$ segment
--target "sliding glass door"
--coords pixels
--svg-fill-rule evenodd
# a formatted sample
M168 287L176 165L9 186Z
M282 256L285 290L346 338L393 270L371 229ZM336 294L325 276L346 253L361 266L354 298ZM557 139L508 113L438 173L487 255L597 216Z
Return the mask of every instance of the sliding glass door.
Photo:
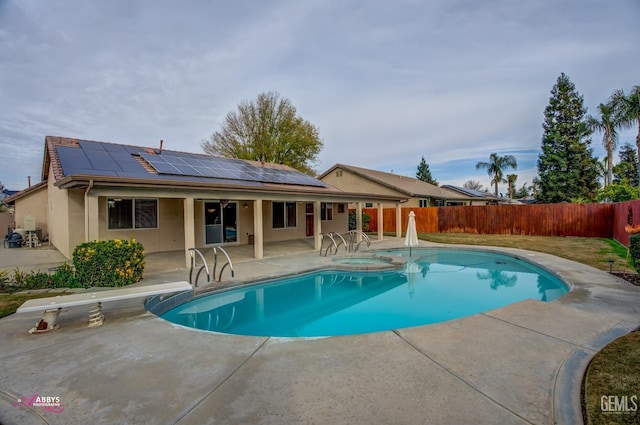
M205 244L207 245L229 243L237 241L237 203L221 200L219 201L204 201L204 208Z

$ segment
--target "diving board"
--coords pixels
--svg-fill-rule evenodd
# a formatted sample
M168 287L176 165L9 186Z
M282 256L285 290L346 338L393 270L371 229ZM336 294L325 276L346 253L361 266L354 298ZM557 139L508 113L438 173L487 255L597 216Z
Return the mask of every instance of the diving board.
M88 292L45 298L32 299L25 302L17 309L16 313L26 313L40 311L44 311L43 317L37 325L28 332L37 333L58 329L57 318L62 308L74 307L84 305L91 305L90 309L89 326L99 326L103 324L102 303L107 302L187 291L194 289L191 284L185 281L176 282L148 285L134 286L122 288Z

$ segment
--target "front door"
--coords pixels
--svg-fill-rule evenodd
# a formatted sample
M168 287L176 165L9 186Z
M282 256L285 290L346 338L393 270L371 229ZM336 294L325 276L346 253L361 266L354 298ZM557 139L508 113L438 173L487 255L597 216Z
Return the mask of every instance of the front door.
M204 201L205 245L229 243L237 241L237 202L219 201Z
M311 203L307 203L305 207L306 225L306 235L307 237L315 235L314 234L314 218L313 209L314 205Z

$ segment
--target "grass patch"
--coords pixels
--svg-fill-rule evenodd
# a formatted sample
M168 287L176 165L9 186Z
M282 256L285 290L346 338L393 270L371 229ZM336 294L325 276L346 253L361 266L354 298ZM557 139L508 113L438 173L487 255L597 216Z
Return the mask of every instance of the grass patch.
M613 259L613 271L626 272L634 272L633 268L626 264L627 249L614 240L602 238L567 237L551 237L531 236L451 233L443 234L420 233L418 239L438 243L497 246L524 249L547 253L582 263L604 271L609 271L609 260Z
M60 295L59 293L49 293L27 294L16 294L0 293L0 318L7 316L14 313L21 304L30 299L50 297Z
M586 425L633 424L640 424L640 372L640 331L636 331L615 340L599 352L592 360L586 372L583 398L586 414ZM627 407L636 411L620 413L603 411L601 403L603 396L617 396L620 402L625 395L628 401ZM611 406L607 404L605 399L605 409L610 410ZM635 396L635 405L630 399Z

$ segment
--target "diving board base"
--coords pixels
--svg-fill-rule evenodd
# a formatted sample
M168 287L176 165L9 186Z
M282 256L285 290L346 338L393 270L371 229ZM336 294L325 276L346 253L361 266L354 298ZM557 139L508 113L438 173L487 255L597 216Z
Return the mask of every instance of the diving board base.
M58 329L60 326L57 321L61 308L53 310L48 310L44 311L43 315L40 321L33 328L29 329L29 333L46 333Z

